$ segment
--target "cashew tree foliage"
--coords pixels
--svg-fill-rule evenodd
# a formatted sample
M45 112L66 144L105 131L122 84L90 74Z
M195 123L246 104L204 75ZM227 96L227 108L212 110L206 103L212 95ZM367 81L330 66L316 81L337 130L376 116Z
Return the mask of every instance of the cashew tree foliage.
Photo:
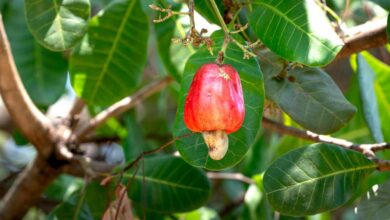
M389 2L379 0L294 0L52 0L0 0L0 91L2 98L0 117L0 219L189 219L387 219L390 207L390 47ZM223 152L215 157L215 149Z

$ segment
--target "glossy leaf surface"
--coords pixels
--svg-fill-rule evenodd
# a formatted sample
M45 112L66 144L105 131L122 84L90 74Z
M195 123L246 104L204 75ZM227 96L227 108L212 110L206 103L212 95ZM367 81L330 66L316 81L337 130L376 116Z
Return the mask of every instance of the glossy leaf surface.
M181 138L176 142L176 146L184 160L195 166L216 170L222 169L233 166L241 160L246 153L248 149L254 142L260 126L262 114L264 98L263 79L262 74L258 62L254 59L244 60L242 51L236 46L230 43L225 55L225 63L233 66L238 72L240 76L242 85L245 105L245 118L241 129L234 133L228 135L229 139L229 145L228 152L222 160L216 161L209 158L208 153L208 149L204 142L201 133L195 133L188 137ZM178 111L176 115L174 130L174 136L179 137L192 132L185 127L183 116L184 105L185 99L194 75L197 69L204 64L215 62L216 56L211 56L209 52L206 48L202 48L190 57L186 65L182 81ZM223 33L221 31L213 33L212 37L215 43L214 50L214 54L217 54L223 42Z
M63 51L72 47L79 42L87 30L87 23L90 13L90 4L89 0L55 0L51 1L43 0L25 0L25 9L28 26L34 36L41 44L49 49L56 51Z
M134 176L134 170L131 170L124 175L124 178L128 181L132 181L129 190L129 196L133 202L144 207L146 210L165 213L170 213L190 211L200 207L206 203L210 195L210 184L205 174L199 169L191 166L181 159L181 158L169 156L161 156L144 159L143 166L145 167L139 169Z
M354 192L358 189L360 181L376 169L377 165L358 152L341 148L335 145L323 144L314 144L309 146L300 148L289 152L275 161L267 170L264 175L264 188L269 202L275 209L283 214L294 216L299 216L310 215L334 209L343 205L348 202Z
M119 0L112 2L89 22L88 34L85 36L80 45L73 53L70 60L70 69L72 85L78 95L90 104L103 105L109 105L130 94L137 85L143 69L146 59L148 35L148 19L142 10L138 0Z
M358 54L356 57L357 61L357 67L358 81L360 89L360 96L363 107L364 114L365 120L370 130L373 137L376 142L383 142L384 140L381 128L381 124L378 107L377 99L374 86L375 82L375 74L372 69L366 61L362 55Z
M269 48L277 54L285 59L311 66L322 66L331 62L342 48L343 43L335 32L321 7L314 0L298 0L292 1L276 0L254 0L252 4L253 6L253 11L249 16L250 25L259 39Z
M381 220L389 218L390 202L390 182L388 181L387 183L380 185L375 185L367 194L364 199L358 205L356 210L358 218L362 219Z
M262 65L265 76L265 86L267 98L268 98L280 106L282 110L286 112L291 118L305 128L317 133L331 133L337 130L346 124L352 117L356 111L355 107L347 101L338 87L332 79L324 72L320 69L314 68L297 68L287 71L287 76L283 79L278 79L277 77L283 69L283 64L269 55L267 59L262 62ZM270 59L273 63L269 62Z
M390 66L382 62L367 52L363 52L362 55L373 70L375 74L376 78L375 83L375 87L374 85L376 95L379 101L378 104L380 117L382 126L382 131L386 142L390 140L390 127L386 125L390 124L390 114L389 116L390 108L390 97L387 95L390 94L390 76L389 74L390 70Z

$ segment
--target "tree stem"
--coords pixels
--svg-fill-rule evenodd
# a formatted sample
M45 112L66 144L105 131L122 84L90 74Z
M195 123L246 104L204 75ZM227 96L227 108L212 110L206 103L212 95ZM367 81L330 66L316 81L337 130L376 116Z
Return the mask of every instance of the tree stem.
M49 155L53 149L52 140L54 139L52 131L53 129L50 120L34 105L22 83L17 70L3 23L0 14L0 90L4 103L13 121L23 134L36 148L39 154Z
M344 148L357 151L362 153L366 155L370 159L377 163L380 171L390 170L390 162L381 160L375 158L375 152L380 151L386 150L390 150L390 143L385 143L363 144L356 144L352 142L343 139L335 138L330 136L317 134L309 131L302 130L297 128L286 126L281 123L277 122L263 116L262 123L263 127L273 130L282 134L285 134L312 141L325 143L337 145Z
M229 35L230 34L228 29L221 14L220 13L218 7L215 2L215 0L210 0L210 2L212 6L212 8L218 19L223 30L225 34L225 35Z
M22 219L32 205L38 200L45 189L60 173L60 170L56 170L51 167L44 158L38 156L31 164L27 166L24 170L18 177L1 201L0 204L0 215L2 220Z
M121 100L115 103L111 106L105 110L101 112L93 118L87 123L75 131L74 136L75 141L80 142L84 138L91 132L100 126L108 119L115 116L119 115L133 107L138 103L144 99L158 92L172 82L172 78L168 76L164 77L164 78L157 80L142 88L138 91L132 95Z

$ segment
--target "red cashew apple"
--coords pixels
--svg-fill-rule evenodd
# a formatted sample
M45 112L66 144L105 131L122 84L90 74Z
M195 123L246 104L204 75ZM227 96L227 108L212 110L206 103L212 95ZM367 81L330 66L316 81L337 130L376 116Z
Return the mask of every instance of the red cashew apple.
M229 64L218 65L214 63L210 63L201 66L196 72L185 101L184 112L184 121L188 129L194 132L201 132L209 151L209 156L214 160L221 160L226 154L228 147L228 138L227 134L237 131L242 125L245 115L245 111L243 95L240 78L236 70Z

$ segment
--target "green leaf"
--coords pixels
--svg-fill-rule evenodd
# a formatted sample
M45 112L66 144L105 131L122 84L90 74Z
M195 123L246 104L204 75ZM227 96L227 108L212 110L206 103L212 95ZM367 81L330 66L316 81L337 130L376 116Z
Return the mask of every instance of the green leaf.
M47 189L46 189L44 194L46 198L59 201L65 200L70 197L73 193L81 189L83 184L83 181L79 178L78 178L64 174L62 174L51 183Z
M371 0L380 6L384 9L388 11L390 11L390 1L386 0Z
M348 102L338 87L328 74L317 68L297 68L287 71L288 76L280 80L275 77L284 69L283 65L275 58L268 54L267 60L262 60L262 65L265 76L265 82L266 96L281 107L291 118L305 128L314 132L327 134L336 131L347 123L352 117L356 111L355 107ZM275 62L269 63L270 60Z
M125 138L123 138L123 149L126 161L132 161L135 159L145 151L147 151L146 146L147 146L146 141L144 138L145 136L143 130L143 126L142 124L137 122L135 111L129 111L129 112L123 115L123 120L128 134L127 134Z
M10 41L12 51L18 71L21 77L22 81L34 103L41 107L47 107L55 102L64 93L67 74L67 63L62 54L49 51L36 42L28 30L27 27L24 14L23 1L21 0L14 0L9 2L3 13L3 18L7 34Z
M361 54L358 54L356 58L357 62L357 70L360 95L361 100L363 107L364 114L365 120L370 130L372 135L376 142L383 142L384 140L381 128L381 124L378 107L377 100L374 87L375 79L375 74L372 69Z
M176 23L177 21L175 15L173 17L163 22L155 24L155 28L158 52L161 59L166 69L167 73L171 75L176 81L181 82L181 74L176 67L172 61L171 57L171 53L170 49L172 44L172 40L176 27ZM168 5L166 1L160 0L158 2L162 7L166 8L170 5L172 6L172 10L176 11L180 10L181 6L180 4L170 4Z
M0 14L3 10L3 9L7 3L7 0L0 0Z
M64 197L65 201L57 206L54 210L49 213L48 219L60 219L58 220L67 219L89 220L94 219L101 219L105 210L110 202L109 199L115 199L111 197L114 193L114 188L112 184L108 187L101 186L99 182L95 181L91 181L85 188L81 186L84 185L77 179L77 186L68 185L67 194L72 191L72 194Z
M143 69L146 59L148 35L148 19L142 10L138 0L120 0L112 2L89 22L88 34L84 38L80 45L73 53L70 60L70 69L72 85L78 95L85 100L88 104L105 105L111 104L129 95L137 85Z
M212 8L212 6L210 2L210 0L196 0L195 3L195 10L200 14L208 21L215 24L220 25L217 15ZM223 0L215 0L216 3L220 13L221 13L222 16L225 9L223 2Z
M338 138L349 140L353 142L360 143L365 143L363 142L369 143L374 141L372 138L370 131L367 126L364 116L363 109L360 97L360 92L357 74L353 74L350 80L348 89L345 92L345 97L356 107L357 111L353 118L347 123L347 125L342 128L338 131L332 135ZM355 55L350 56L350 63L352 68L356 73L357 68L356 59Z
M89 0L56 0L52 1L38 0L25 0L25 9L28 27L38 42L49 49L56 51L63 51L72 47L79 42L87 30L87 23L90 13L90 4Z
M47 217L48 220L55 220L70 219L85 220L89 220L94 219L86 203L84 203L85 195L86 194L80 194L80 192L75 192L71 197L59 205L51 211Z
M310 215L334 209L343 205L348 202L354 192L358 189L360 181L376 169L377 165L358 152L342 148L334 145L326 144L314 144L307 147L304 147L291 151L282 157L276 160L267 170L264 175L264 188L269 202L276 210L283 214L294 216L299 216Z
M93 219L97 219L95 220L101 219L109 204L109 203L115 198L109 197L114 195L115 187L114 189L114 184L110 184L110 186L105 187L101 185L98 181L91 181L87 186L85 192L85 196L84 203L88 208L89 212L93 217Z
M164 213L184 212L193 210L200 207L206 203L210 195L210 184L206 176L201 170L191 166L182 160L181 158L169 156L161 156L144 159L143 166L135 175L133 180L134 170L128 172L123 176L128 181L132 181L129 191L129 196L136 205L142 205L146 210Z
M196 133L188 137L183 138L176 141L176 146L184 160L195 166L215 170L224 169L232 166L238 163L244 156L250 146L254 143L260 126L262 115L264 98L263 81L262 73L259 67L257 60L253 58L248 60L244 60L242 51L235 44L230 44L225 55L225 63L232 65L237 70L240 75L245 103L245 117L244 122L240 130L229 135L229 145L228 152L222 160L216 161L209 158L208 153L208 149L204 142L201 133ZM197 69L201 66L207 63L211 63L215 62L216 56L211 56L206 48L202 48L192 55L186 64L181 86L180 99L174 127L174 136L179 137L192 132L185 127L183 116L184 104L187 93L192 82L193 77ZM211 36L214 41L214 54L217 54L223 42L223 31L218 31Z
M249 16L249 22L257 37L269 48L280 56L287 60L296 62L311 66L323 66L331 62L342 48L343 43L335 32L321 7L314 0L297 0L293 1L273 0L253 0L253 11Z
M365 198L357 207L357 215L359 219L363 219L378 220L388 219L389 215L390 203L390 180L388 182L382 185L375 185L367 194Z
M387 94L390 94L390 76L389 74L390 70L390 66L382 62L371 55L367 52L363 52L361 53L370 66L374 71L376 76L375 85L375 91L377 98L381 102L378 102L380 116L382 127L382 131L384 135L385 141L390 141L390 126L387 125L390 123L390 114L389 116L390 108L390 96Z

